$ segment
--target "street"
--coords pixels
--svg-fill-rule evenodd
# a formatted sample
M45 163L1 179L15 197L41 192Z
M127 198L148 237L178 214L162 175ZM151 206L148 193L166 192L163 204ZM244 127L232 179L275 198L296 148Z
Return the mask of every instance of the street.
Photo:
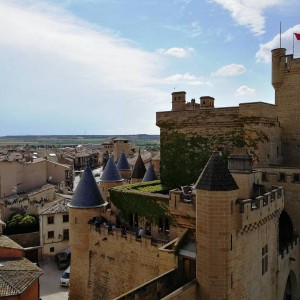
M58 269L53 259L50 260L43 260L39 262L40 267L44 272L44 273L40 278L40 298L44 300L67 300L68 298L68 293L69 289L65 287L61 287L60 284L60 278L63 272L63 271L58 270Z

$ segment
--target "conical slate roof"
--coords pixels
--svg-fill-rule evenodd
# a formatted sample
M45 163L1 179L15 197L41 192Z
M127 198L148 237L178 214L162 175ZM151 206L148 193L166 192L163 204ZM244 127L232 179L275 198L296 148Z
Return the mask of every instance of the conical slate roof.
M100 179L100 181L105 182L112 182L121 181L123 180L113 160L112 156L110 156Z
M89 167L86 167L82 175L71 201L68 206L70 207L85 208L97 207L105 203L105 202L102 197L99 189L96 182L91 170Z
M144 176L146 172L146 169L143 161L141 157L140 151L139 150L139 154L133 169L132 176L130 177L138 179L143 179Z
M149 167L148 167L144 176L142 182L146 182L156 180L158 179L154 170L152 163L150 163Z
M126 157L124 152L123 151L118 161L117 165L117 169L120 170L131 170L131 168Z
M214 191L229 191L239 189L239 188L235 181L224 162L219 152L214 151L198 179L195 186L196 189L200 189Z

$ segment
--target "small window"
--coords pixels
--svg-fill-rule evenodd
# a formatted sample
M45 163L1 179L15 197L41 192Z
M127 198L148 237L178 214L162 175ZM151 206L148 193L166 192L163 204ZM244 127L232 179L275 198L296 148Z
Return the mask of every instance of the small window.
M268 245L267 245L262 248L262 275L264 275L268 270Z
M262 172L262 181L266 182L267 180L268 182L267 177L267 172Z
M300 174L293 174L293 182L295 183L299 183L300 181Z
M285 182L286 181L285 177L285 173L280 172L279 175L279 181L281 182Z
M69 222L69 215L67 214L65 215L63 215L63 221L64 223Z
M54 224L54 216L48 216L48 224Z
M48 231L48 239L50 239L54 238L54 231Z
M64 229L63 232L63 240L69 240L69 229Z
M54 247L50 247L50 252L54 252L55 248Z

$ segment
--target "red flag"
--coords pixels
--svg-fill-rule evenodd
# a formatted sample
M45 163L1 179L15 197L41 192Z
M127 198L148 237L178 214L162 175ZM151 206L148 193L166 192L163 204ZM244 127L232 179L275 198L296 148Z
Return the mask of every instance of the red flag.
M300 40L300 34L298 33L294 33L295 36L297 40Z

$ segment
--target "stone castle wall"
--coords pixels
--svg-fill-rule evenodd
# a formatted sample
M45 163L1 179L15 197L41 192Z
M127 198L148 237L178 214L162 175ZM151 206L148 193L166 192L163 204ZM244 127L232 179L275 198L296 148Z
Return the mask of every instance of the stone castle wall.
M143 237L137 240L135 235L128 232L126 236L122 236L119 229L114 228L111 235L107 228L101 226L99 230L91 226L91 230L89 234L89 256L88 263L85 268L88 279L88 294L86 299L112 299L146 282L159 275L176 267L174 254L171 252L158 250L160 245L151 245L151 238Z

